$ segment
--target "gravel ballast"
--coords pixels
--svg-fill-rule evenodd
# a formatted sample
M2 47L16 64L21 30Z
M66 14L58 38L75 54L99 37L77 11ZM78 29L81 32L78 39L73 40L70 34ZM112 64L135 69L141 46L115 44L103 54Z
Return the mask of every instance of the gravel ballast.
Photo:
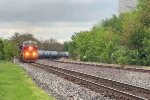
M138 72L123 70L115 69L100 67L91 66L87 65L79 65L64 63L55 62L48 60L40 60L37 62L41 63L57 67L65 68L67 69L76 71L81 72L92 75L105 78L120 82L133 85L141 87L148 89L150 89L150 74L148 73Z
M20 64L27 72L30 75L37 85L44 89L49 95L51 95L55 96L57 100L112 100L107 97L105 97L105 96L90 90L75 84L71 82L59 77L48 72L41 69L35 67L31 67L30 65L23 63L25 64Z

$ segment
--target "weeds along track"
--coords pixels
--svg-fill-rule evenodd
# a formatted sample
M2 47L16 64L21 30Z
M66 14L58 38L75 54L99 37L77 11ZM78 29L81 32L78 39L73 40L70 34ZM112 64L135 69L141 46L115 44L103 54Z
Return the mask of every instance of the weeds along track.
M124 67L120 65L116 67L117 66L113 65L109 64L110 65L106 64L102 64L90 63L83 62L71 61L66 61L54 60L54 62L63 63L73 64L78 65L85 65L99 67L106 68L110 68L122 70L133 71L137 72L150 73L150 70L148 70L140 68L128 67Z
M112 98L110 99L123 100L149 100L150 98L150 90L134 86L118 82L102 78L86 74L79 72L74 71L62 68L60 68L52 66L42 64L38 63L30 63L31 66L43 69L43 70L47 71L56 75L72 82L81 86L89 89L98 93L103 94L106 96Z

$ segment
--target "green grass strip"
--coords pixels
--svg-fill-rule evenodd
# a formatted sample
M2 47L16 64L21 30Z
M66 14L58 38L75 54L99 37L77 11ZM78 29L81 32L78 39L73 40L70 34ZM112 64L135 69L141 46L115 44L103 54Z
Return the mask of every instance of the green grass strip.
M46 92L43 91L43 90L36 86L36 85L21 67L19 67L19 65L14 64L7 62L0 62L0 100L56 100L52 97L49 97Z

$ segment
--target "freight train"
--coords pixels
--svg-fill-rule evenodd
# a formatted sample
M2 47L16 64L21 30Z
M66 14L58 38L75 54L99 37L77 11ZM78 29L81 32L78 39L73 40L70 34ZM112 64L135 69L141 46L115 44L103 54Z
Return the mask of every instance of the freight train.
M24 42L23 43L21 47L20 45L20 60L24 62L34 62L38 60L39 59L56 59L63 58L67 58L69 57L69 53L68 52L64 52L50 51L38 50L37 46L37 42L33 41L26 41Z

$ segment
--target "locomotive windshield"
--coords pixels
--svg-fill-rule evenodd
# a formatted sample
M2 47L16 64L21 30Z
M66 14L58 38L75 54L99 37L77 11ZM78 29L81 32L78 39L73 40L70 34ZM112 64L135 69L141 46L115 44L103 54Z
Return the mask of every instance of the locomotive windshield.
M32 46L30 45L35 46L37 47L37 42L33 41L26 41L24 42L23 43L23 47L28 46Z

